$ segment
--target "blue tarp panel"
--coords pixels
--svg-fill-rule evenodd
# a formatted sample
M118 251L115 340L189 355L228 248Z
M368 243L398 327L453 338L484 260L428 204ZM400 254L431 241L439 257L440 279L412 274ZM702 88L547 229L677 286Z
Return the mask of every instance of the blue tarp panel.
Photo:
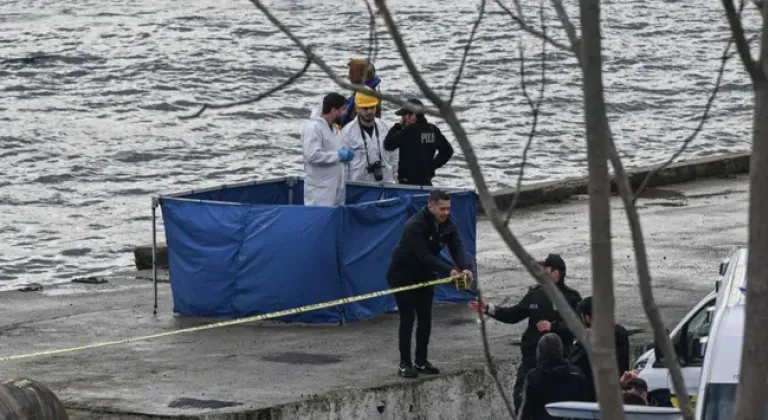
M278 181L242 186L227 186L217 189L184 195L184 198L190 199L232 203L284 205L289 204L288 184L283 180L276 180ZM303 204L303 184L302 186L302 201L297 201Z
M203 206L191 201L167 199L162 202L166 231L175 311L182 314L208 317L217 316L238 317L255 315L338 299L342 292L338 279L339 267L336 251L339 239L336 228L341 222L343 208L311 208L299 206L256 206L207 203ZM285 317L285 320L301 322L337 322L341 317L341 309L331 308ZM295 220L301 220L307 224L298 224Z
M275 182L222 188L206 192L160 198L169 255L169 265L175 312L189 316L211 316L242 317L282 310L388 289L385 276L393 250L400 238L406 220L425 206L429 190L348 185L348 205L337 207L305 207L301 205L287 205L289 188L284 179ZM367 300L280 318L292 322L327 323L367 319L395 308L394 297L388 295ZM476 195L471 192L452 193L452 219L457 225L469 260L476 275ZM439 302L465 302L474 297L474 292L458 292L452 284L436 286L435 300ZM294 203L303 203L303 185L300 180L293 188ZM450 253L446 250L440 256L450 263Z
M350 234L345 234L341 245L342 277L347 296L354 296L389 289L385 275L391 260L391 254L398 242L402 233L402 227L408 217L406 199L380 202L345 206L343 231ZM344 312L345 317L350 320L366 319L396 307L393 295L388 295L345 305Z

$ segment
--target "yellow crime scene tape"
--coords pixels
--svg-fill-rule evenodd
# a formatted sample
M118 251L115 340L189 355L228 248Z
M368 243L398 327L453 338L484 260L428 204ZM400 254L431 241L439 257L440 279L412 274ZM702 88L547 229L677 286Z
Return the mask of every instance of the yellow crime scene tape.
M469 285L465 277L447 277L427 282L378 291L356 296L279 311L255 316L192 327L144 336L61 349L42 351L33 353L0 357L0 362L56 355L142 341L175 335L224 327L302 313L383 296L399 292L454 282L458 290L463 291L468 290Z

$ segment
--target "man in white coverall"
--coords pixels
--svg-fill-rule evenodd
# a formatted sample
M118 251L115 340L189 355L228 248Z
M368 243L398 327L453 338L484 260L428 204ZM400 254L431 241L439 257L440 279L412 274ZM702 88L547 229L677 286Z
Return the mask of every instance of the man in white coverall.
M304 191L304 206L334 206L343 205L345 201L345 163L353 159L354 153L342 147L339 131L337 125L346 108L346 98L337 93L330 93L324 97L320 115L312 115L309 121L305 124L303 134L303 153L305 164Z
M395 164L394 160L395 154L384 149L384 140L388 132L388 128L376 115L379 99L359 91L355 96L355 103L356 115L355 119L344 127L341 134L342 145L354 153L353 159L348 163L347 174L347 180L352 181L395 183L395 178L393 168Z

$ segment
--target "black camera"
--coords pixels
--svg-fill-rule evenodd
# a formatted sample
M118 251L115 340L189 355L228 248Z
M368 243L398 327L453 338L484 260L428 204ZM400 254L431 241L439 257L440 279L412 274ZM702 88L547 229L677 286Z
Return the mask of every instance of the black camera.
M381 162L379 160L368 166L367 169L368 172L373 174L376 181L379 182L383 180L383 166Z

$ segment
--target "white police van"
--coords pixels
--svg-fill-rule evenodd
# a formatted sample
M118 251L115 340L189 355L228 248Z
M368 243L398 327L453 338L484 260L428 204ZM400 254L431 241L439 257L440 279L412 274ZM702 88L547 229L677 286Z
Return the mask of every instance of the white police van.
M698 393L699 397L696 408L696 418L702 420L716 420L733 419L740 370L744 330L744 304L749 297L746 294L747 248L737 250L732 257L723 281L723 286L718 298L710 335L711 339L704 360Z
M678 355L686 388L692 404L696 403L702 367L715 309L718 293L723 280L717 280L715 288L689 311L671 332L670 337ZM675 406L679 406L673 390L671 377L658 347L652 344L648 351L636 359L632 368L647 383L649 394L663 399L665 393ZM719 275L724 276L729 265L730 257L720 264Z

